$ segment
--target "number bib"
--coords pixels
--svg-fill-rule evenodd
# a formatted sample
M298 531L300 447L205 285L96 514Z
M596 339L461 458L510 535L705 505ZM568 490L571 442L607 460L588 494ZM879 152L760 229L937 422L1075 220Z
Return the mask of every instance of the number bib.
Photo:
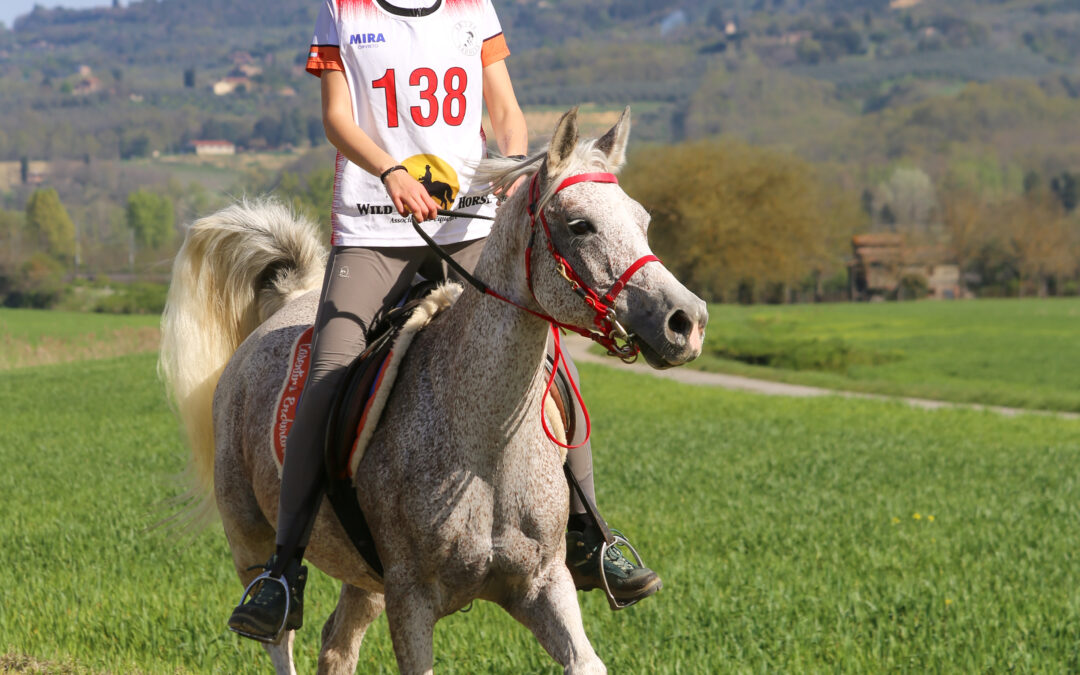
M307 61L307 71L317 75L328 69L344 71L352 95L354 119L360 128L422 183L440 208L490 216L494 214L494 198L479 194L487 185L473 185L473 167L486 154L486 143L481 126L483 95L482 68L509 55L491 0L324 0ZM424 242L395 210L379 179L338 154L332 210L333 246L424 246ZM489 221L442 217L424 227L438 243L446 244L486 237L490 230Z

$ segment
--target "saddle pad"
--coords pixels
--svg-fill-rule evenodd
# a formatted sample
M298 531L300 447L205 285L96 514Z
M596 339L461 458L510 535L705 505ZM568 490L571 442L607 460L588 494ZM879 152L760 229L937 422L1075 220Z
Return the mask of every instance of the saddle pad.
M274 417L275 422L272 429L274 456L279 476L281 475L287 438L295 418L296 407L307 379L310 363L311 340L314 328L310 326L298 336L291 350L290 365L287 375L282 384Z

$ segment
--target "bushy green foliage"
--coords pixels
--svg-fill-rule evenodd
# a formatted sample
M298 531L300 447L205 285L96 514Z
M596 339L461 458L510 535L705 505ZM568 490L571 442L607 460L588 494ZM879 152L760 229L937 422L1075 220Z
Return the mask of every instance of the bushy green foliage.
M34 190L27 202L25 212L25 228L28 240L59 261L68 262L74 257L76 245L74 225L54 188Z
M751 336L740 336L710 343L709 354L751 365L795 371L823 371L845 373L851 366L877 365L901 359L904 354L898 350L887 352L855 347L841 338L780 338L758 334Z
M7 307L15 307L45 309L53 307L61 298L65 288L63 279L66 271L64 265L47 253L39 251L31 255L9 276L0 275L0 289L3 305Z
M158 315L163 311L167 294L168 286L162 283L142 282L130 283L132 284L114 285L110 287L111 292L100 296L90 309L95 312L115 314L141 314Z
M843 195L836 195L806 162L787 154L762 150L734 142L701 142L671 147L649 147L633 155L621 181L628 192L651 212L650 239L655 250L676 275L697 292L710 299L732 301L740 298L740 287L750 287L750 296L760 296L769 284L794 285L815 271L827 276L837 267L851 233L859 224L854 197L846 204Z
M137 242L151 249L156 249L168 243L175 236L173 203L167 196L141 189L128 194L125 216L128 228L132 230Z

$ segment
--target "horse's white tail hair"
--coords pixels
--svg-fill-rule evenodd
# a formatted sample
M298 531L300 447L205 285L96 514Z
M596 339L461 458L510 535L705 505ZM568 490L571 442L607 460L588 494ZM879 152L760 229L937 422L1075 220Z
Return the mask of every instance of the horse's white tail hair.
M205 523L215 510L212 496L215 448L212 415L213 394L223 368L242 341L261 323L294 298L321 285L326 255L313 221L295 214L277 200L267 198L240 201L192 223L174 262L171 282L161 323L162 338L158 369L184 428L191 451L189 470L193 485L180 499L194 509L189 518L197 523Z

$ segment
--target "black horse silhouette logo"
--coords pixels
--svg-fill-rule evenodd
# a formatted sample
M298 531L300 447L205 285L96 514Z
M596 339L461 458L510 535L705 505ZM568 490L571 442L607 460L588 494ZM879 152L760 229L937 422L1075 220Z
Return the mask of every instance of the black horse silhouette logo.
M433 180L431 169L431 165L426 165L426 170L424 176L418 180L425 188L430 196L441 203L443 209L449 209L454 197L453 188L447 183Z

